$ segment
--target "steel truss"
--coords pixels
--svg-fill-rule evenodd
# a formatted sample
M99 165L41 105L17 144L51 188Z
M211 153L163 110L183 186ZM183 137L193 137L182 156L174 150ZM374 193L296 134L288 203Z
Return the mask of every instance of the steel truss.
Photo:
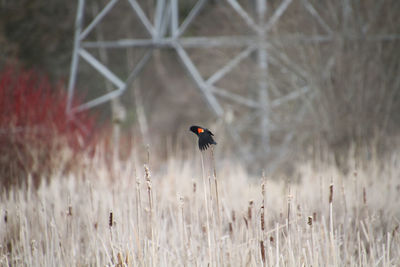
M73 52L68 90L67 114L72 114L95 107L118 97L126 91L133 81L140 73L150 58L154 49L171 48L175 50L183 65L202 94L215 115L220 118L224 118L225 110L219 99L224 98L254 110L246 120L259 120L260 129L256 129L261 133L261 154L270 152L269 136L274 127L270 120L270 115L273 110L290 101L301 98L310 93L308 86L297 89L280 98L271 100L269 96L269 87L267 79L268 65L275 60L268 53L268 48L273 38L267 34L279 20L294 0L282 0L271 16L266 18L268 0L253 0L256 12L256 19L245 10L237 0L225 0L228 5L237 13L253 33L251 36L183 37L184 33L202 9L207 0L198 0L187 16L179 24L179 0L157 0L153 22L147 17L140 4L135 0L110 0L88 25L84 28L83 17L85 6L85 0L79 0L78 4ZM128 1L133 12L140 20L150 37L146 39L129 39L105 41L86 41L86 38L119 1ZM257 64L260 74L258 84L258 95L256 99L247 97L234 93L227 89L218 88L215 84L235 68L252 53L257 53ZM72 106L72 100L74 93L78 70L79 60L84 60L116 87L116 89L78 106ZM126 81L120 78L88 51L94 48L119 48L123 49L128 47L145 48L150 48L132 70ZM215 47L237 47L243 50L206 80L200 73L198 69L187 53L186 48L212 48ZM333 31L308 0L300 0L308 12L318 23L326 34L309 36L297 35L280 36L279 40L287 40L291 42L329 42L335 38ZM370 36L370 40L387 40L398 39L399 35L385 35L381 36ZM236 142L241 143L241 128L247 128L238 126L236 131L229 131ZM294 134L288 134L283 141L288 143ZM242 149L242 153L246 154L246 159L251 160L248 152ZM258 153L249 153L255 156ZM300 117L304 112L299 112Z

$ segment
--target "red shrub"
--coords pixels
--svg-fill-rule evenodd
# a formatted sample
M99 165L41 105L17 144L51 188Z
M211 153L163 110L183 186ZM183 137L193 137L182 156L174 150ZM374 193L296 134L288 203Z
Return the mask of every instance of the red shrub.
M75 154L72 158L89 146L88 140L93 140L92 135L94 131L95 118L88 113L79 113L74 120L69 119L65 112L67 100L67 93L61 85L53 86L47 77L34 71L18 70L12 67L6 67L0 73L0 163L0 173L2 185L20 184L25 181L28 174L32 174L35 184L39 184L42 177L51 175L54 159L58 157L53 153L63 153L66 148L71 150ZM74 105L78 104L78 100L74 100ZM75 121L79 121L79 126Z

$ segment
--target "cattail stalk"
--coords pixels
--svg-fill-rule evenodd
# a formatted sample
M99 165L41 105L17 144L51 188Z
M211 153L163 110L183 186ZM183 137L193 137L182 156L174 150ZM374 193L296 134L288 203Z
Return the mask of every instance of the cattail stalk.
M275 235L276 243L276 253L275 258L276 256L275 266L279 266L280 255L279 250L279 223L276 223Z
M336 262L335 243L334 239L333 220L333 184L332 181L329 187L329 210L330 222L329 220L330 228L330 233L331 247L332 255L334 263L334 266L337 266Z
M289 229L290 225L290 221L291 207L291 202L292 198L290 185L288 190L287 205L287 226L288 236L290 233Z
M140 187L141 183L139 178L137 178L136 181L136 213L137 221L136 225L137 231L137 239L140 240L141 240L141 219L141 192ZM139 247L140 249L140 246Z
M218 185L216 169L214 154L214 150L212 146L211 148L211 156L212 162L213 172L215 187L216 203L217 209L217 213L218 225L221 226L221 222L220 209L219 200Z
M153 201L152 186L150 170L149 171L148 165L144 165L145 175L145 180L146 180L148 196L149 206L150 212L149 210L150 222L151 239L152 243L152 256L155 261L156 259L156 246L155 242L156 242L155 238L154 227L154 218L153 214L154 212L153 205Z
M207 231L208 247L209 265L212 265L212 260L211 235L210 231L209 214L209 210L207 198L207 186L205 174L204 164L203 153L201 153L202 174L203 179L204 193L204 198L206 214L206 221Z

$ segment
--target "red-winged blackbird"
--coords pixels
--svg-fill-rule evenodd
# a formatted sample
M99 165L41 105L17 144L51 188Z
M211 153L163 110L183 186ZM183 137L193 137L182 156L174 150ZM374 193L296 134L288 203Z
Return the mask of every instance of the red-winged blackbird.
M196 134L199 138L198 142L199 148L200 150L204 150L208 148L210 145L214 144L216 145L217 144L214 140L212 136L213 136L213 133L207 129L202 127L196 126L191 126L189 130Z

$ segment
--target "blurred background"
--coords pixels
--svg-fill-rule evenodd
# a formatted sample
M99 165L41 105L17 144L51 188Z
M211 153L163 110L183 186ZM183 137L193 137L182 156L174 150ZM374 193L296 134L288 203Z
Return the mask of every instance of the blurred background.
M329 1L307 0L184 0L113 0L61 1L21 0L0 2L0 47L1 159L0 163L3 175L14 176L22 170L35 169L40 176L44 168L37 162L54 161L53 152L76 161L76 154L99 140L105 140L114 158L124 159L131 149L149 150L161 160L174 151L193 153L197 141L188 130L194 123L213 130L218 145L217 154L220 158L239 161L255 174L263 171L289 173L296 162L315 158L331 160L345 172L349 171L346 165L348 154L367 160L373 156L381 157L398 149L400 123L400 2L396 0L351 0ZM63 139L70 151L48 135ZM71 161L66 170L79 163Z

